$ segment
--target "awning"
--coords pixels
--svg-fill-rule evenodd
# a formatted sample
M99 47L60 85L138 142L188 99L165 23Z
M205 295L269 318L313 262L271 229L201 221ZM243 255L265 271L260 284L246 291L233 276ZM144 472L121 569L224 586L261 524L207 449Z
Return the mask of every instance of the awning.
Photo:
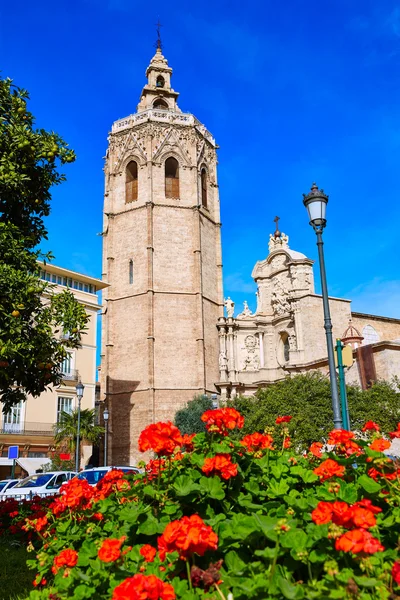
M16 459L17 464L19 464L24 470L28 472L28 476L29 475L35 474L36 471L51 462L51 458L46 458L20 458ZM10 460L10 465L13 462Z
M0 466L9 466L11 467L13 463L12 459L9 459L5 457L0 457Z

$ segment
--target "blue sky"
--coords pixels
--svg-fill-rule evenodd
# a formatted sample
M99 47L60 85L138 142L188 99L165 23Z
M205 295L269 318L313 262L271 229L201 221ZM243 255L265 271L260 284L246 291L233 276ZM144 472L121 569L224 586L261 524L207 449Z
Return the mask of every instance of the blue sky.
M365 0L252 1L156 2L146 4L132 0L68 0L1 4L0 11L0 71L31 92L31 111L36 115L38 126L58 131L77 152L78 162L66 166L67 182L53 191L53 211L48 220L49 240L45 247L54 251L57 264L100 277L103 188L103 159L112 122L134 112L145 80L144 72L154 52L155 22L161 18L164 53L174 70L173 87L180 92L180 109L192 113L209 128L219 144L219 179L221 199L225 295L230 295L240 308L244 298L255 308L255 287L250 275L254 264L268 254L268 239L276 213L281 217L281 229L290 236L290 246L316 260L315 237L301 201L314 180L330 194L327 228L324 235L330 295L353 299L353 310L399 317L400 279L397 254L400 222L400 2Z

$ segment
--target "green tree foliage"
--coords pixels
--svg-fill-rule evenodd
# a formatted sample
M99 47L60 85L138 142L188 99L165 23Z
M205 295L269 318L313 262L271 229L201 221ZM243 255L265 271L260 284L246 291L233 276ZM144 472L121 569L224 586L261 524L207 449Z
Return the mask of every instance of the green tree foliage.
M59 423L54 426L55 434L54 439L56 445L70 452L74 452L76 447L76 443L78 420L78 410L75 410L71 413L61 412ZM80 438L81 442L85 442L93 444L97 443L104 433L104 428L95 424L95 413L94 409L84 409L80 411Z
M29 395L38 396L49 386L59 384L62 378L61 363L66 354L66 348L78 348L88 319L83 307L77 303L71 291L55 294L53 285L39 280L39 259L50 260L53 256L41 254L37 246L47 235L43 219L50 213L50 188L64 181L66 177L58 171L59 164L75 161L75 154L56 133L34 128L34 118L27 108L28 92L13 86L11 79L0 79L0 396L6 410Z
M178 411L175 416L175 424L183 434L188 434L205 432L205 425L200 418L203 413L213 407L211 399L205 395L200 395L188 402L186 406Z
M244 434L255 431L262 432L265 428L274 427L277 416L289 415L293 417L289 425L290 433L295 435L296 442L301 450L307 448L314 440L326 440L329 432L333 427L333 415L331 405L329 378L317 372L291 377L259 390L254 397L239 397L229 403L245 416ZM367 420L372 420L379 424L383 432L393 431L400 420L400 389L398 379L390 383L383 381L378 382L369 389L364 391L355 386L347 386L349 409L352 430L360 430Z

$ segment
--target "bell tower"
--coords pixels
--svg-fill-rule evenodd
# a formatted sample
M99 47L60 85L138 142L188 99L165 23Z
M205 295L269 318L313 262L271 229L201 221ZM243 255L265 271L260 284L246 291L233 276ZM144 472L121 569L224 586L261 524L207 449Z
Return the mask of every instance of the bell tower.
M223 311L220 211L217 177L216 143L211 134L192 114L182 112L177 105L178 93L171 88L172 72L158 42L156 52L146 71L147 82L142 91L136 113L115 122L112 126L106 158L103 241L103 279L108 285L104 293L103 304L101 388L110 412L108 464L134 464L138 459L137 441L140 431L148 424L161 420L172 420L176 411L197 394L216 392L214 384L219 378L218 362L219 346L216 324Z

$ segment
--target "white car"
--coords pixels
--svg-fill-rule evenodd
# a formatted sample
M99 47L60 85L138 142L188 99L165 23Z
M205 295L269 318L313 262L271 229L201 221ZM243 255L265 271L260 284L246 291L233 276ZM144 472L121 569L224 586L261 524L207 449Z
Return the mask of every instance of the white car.
M9 497L14 497L17 499L22 499L31 497L35 495L44 496L53 495L58 492L58 491L63 484L75 477L76 473L67 471L59 471L57 472L53 472L39 473L31 475L20 481L13 488L8 488L5 492L1 494L1 499L5 499Z
M0 480L0 496L8 489L10 489L14 487L20 480L18 479L9 479L5 480Z
M107 467L99 467L87 469L79 473L78 478L81 479L86 479L90 485L95 486L109 471L114 470L119 470L125 473L130 474L136 474L141 472L140 468L128 466L109 466Z

